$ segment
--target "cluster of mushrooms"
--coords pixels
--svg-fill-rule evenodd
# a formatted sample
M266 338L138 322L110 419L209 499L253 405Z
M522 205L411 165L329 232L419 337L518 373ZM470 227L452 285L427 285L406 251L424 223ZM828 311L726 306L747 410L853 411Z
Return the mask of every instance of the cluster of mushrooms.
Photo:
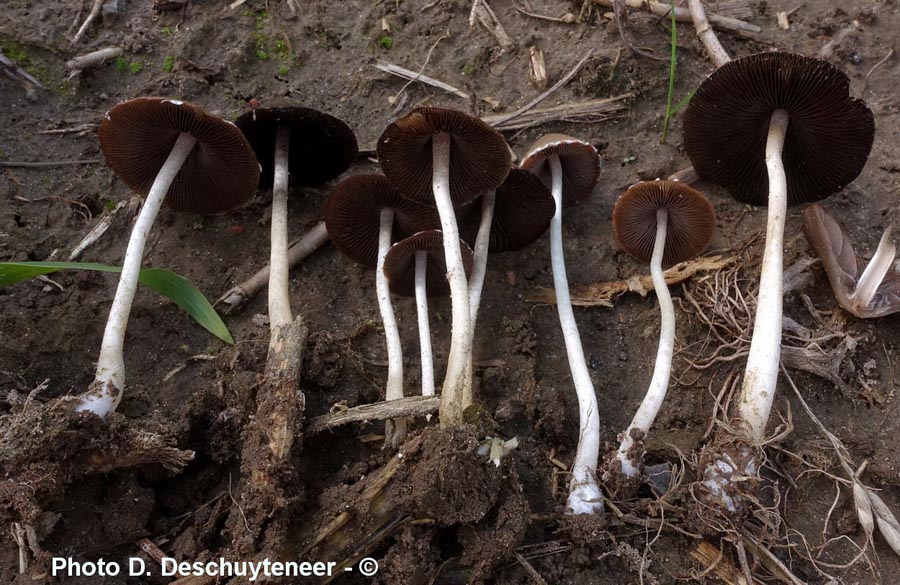
M593 145L559 133L544 136L529 148L518 169L513 167L510 149L501 134L479 119L455 110L419 107L388 126L376 145L381 174L355 175L336 184L322 211L329 236L347 257L375 270L376 291L386 338L388 361L386 401L404 397L402 346L390 295L415 296L421 357L421 394L434 395L436 384L428 311L428 297L451 294L452 326L439 414L442 428L463 425L465 409L474 403L472 346L488 253L517 250L535 241L550 227L550 257L560 322L580 412L578 445L573 465L567 511L592 514L604 508L599 482L600 414L570 300L563 253L562 211L592 194L600 175L600 158ZM711 498L728 511L740 510L740 483L755 474L776 387L781 337L783 235L787 205L818 201L843 188L861 172L873 142L875 118L863 102L850 97L848 77L825 61L783 52L767 52L730 61L709 76L692 98L684 117L684 147L699 177L726 188L739 202L768 207L768 223L752 342L729 436L713 442L702 482ZM283 331L293 322L288 293L287 184L317 185L336 177L350 166L358 151L353 133L342 121L314 110L281 103L252 110L231 124L183 102L141 97L114 107L98 131L104 153L112 169L146 200L131 237L103 341L95 382L77 406L105 417L116 408L124 388L122 350L125 329L147 235L161 205L198 213L216 213L239 206L260 187L272 187L272 234L269 289L270 361L285 352ZM637 183L618 198L612 217L618 244L630 255L649 265L661 315L659 348L647 393L601 475L608 484L637 485L643 474L643 443L663 403L669 383L675 337L675 312L662 269L701 254L713 239L716 216L703 193L680 181L657 180ZM890 245L858 279L865 284L855 302L878 302L879 285L896 286L888 277L894 254ZM387 422L386 443L398 447L407 434L407 420L395 419ZM812 211L808 223L825 226L821 214ZM827 248L827 235L819 237L819 246Z

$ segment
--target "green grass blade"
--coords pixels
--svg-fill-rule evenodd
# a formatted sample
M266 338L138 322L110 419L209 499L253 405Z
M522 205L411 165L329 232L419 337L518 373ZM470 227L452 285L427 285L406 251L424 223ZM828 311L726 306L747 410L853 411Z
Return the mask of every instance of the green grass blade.
M676 110L673 110L672 105L674 93L674 88L676 72L677 56L677 32L674 0L671 0L671 4L669 12L671 16L671 45L668 90L665 119L662 134L660 140L660 144L665 144L667 139L670 122Z
M139 282L169 299L186 312L199 324L220 339L230 344L235 344L232 336L222 320L207 299L189 280L173 272L163 269L141 269ZM0 262L0 287L14 284L38 276L64 269L74 269L116 273L121 272L121 267L92 263L68 262Z

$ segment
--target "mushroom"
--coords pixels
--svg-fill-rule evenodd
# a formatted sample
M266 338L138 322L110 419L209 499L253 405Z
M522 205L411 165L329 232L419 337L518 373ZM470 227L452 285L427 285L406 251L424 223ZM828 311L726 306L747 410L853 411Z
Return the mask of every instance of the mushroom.
M386 177L379 175L357 175L345 179L336 186L327 199L323 213L327 230L335 245L347 256L364 266L375 269L376 290L386 338L388 358L388 371L385 400L393 400L404 397L402 351L399 333L391 301L387 279L383 271L384 261L392 242L430 227L436 223L433 209L402 196ZM406 419L396 419L387 423L385 441L397 447L406 436Z
M264 188L272 187L271 241L268 297L270 329L270 353L275 348L279 331L293 321L289 296L289 279L287 206L289 182L306 186L319 185L338 176L352 164L358 151L357 141L351 129L341 120L317 110L298 106L288 101L277 101L266 107L252 109L239 117L235 123L241 130L254 150L262 169L259 185ZM291 145L291 135L296 138Z
M802 214L803 231L814 252L822 261L833 292L841 307L860 318L874 318L900 312L900 272L892 268L897 249L891 239L892 225L884 231L875 254L863 269L864 262L856 256L851 242L835 219L819 205L815 204L807 207Z
M428 311L428 297L442 296L450 293L443 247L443 238L440 230L429 230L416 233L393 245L385 258L383 270L391 292L397 295L409 297L414 296L416 300L421 362L422 396L433 396L435 392L433 358ZM460 246L462 253L464 267L467 275L472 272L473 256L471 248L462 240Z
M511 162L509 149L502 135L480 119L455 110L426 107L416 109L387 127L377 143L377 155L384 173L405 196L424 203L435 203L439 214L451 294L452 318L451 341L446 372L442 388L440 416L443 428L462 425L462 413L467 406L463 392L466 370L471 344L471 324L467 280L463 268L458 229L453 207L472 201L480 195L499 186L507 176Z
M125 386L124 337L140 271L145 244L156 216L163 204L176 210L204 214L220 213L241 205L254 194L259 175L259 168L252 150L240 131L232 124L209 114L197 106L184 102L159 98L137 98L119 104L108 111L100 125L98 135L107 163L125 184L146 199L132 230L126 250L119 282L106 325L94 380L87 392L79 397L75 410L90 411L105 419L118 406Z
M534 242L547 230L555 211L555 203L546 186L533 174L527 171L514 168L496 191L492 190L468 205L456 209L462 239L474 245L474 266L469 282L470 315L473 339L486 270L488 254L519 250ZM470 350L464 392L467 402L471 404L473 395L472 388L473 383L472 352Z
M522 168L535 174L551 191L556 207L550 227L551 260L558 312L573 380L579 404L579 440L573 467L567 506L568 512L575 514L590 514L603 509L602 495L596 481L596 472L600 442L598 404L593 384L589 373L572 307L566 275L562 242L562 212L564 207L574 204L591 193L598 180L600 171L600 159L595 147L585 142L562 134L550 134L539 139L531 146L522 162Z
M660 337L653 375L646 394L631 423L621 437L616 459L620 472L627 478L636 478L639 474L642 454L641 438L647 435L658 413L666 394L669 383L675 336L675 316L673 304L663 273L663 268L695 257L709 245L715 230L715 212L708 200L698 191L680 182L664 180L637 183L627 190L615 204L612 216L616 237L621 247L630 255L643 262L649 262L652 280L658 300L661 317Z
M783 236L787 205L817 201L843 188L861 172L871 148L874 135L874 117L864 102L849 97L849 78L827 61L784 52L759 53L731 61L714 71L697 89L686 110L684 121L684 147L699 176L726 188L736 200L754 205L768 205L768 219L755 322L747 363L737 404L738 428L746 444L761 445L775 394L779 365L782 319L782 290ZM755 469L755 459L746 448L738 459L719 460L721 472L712 464L707 485L714 494L721 494L732 471ZM725 500L726 507L734 507L734 500Z

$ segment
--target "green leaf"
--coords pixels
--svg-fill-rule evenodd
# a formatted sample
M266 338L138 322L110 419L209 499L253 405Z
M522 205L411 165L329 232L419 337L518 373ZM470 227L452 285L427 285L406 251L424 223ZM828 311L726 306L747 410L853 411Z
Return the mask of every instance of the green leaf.
M166 269L151 268L140 270L139 282L169 299L189 314L198 323L218 338L233 345L234 341L228 329L207 299L189 280ZM73 269L120 273L122 267L92 263L70 262L0 262L0 287L14 284L37 276L51 273L63 269Z

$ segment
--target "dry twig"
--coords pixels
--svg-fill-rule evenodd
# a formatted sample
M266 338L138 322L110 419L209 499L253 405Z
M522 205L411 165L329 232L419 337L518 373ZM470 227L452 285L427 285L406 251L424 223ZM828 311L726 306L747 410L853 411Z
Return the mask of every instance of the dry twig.
M710 25L705 11L702 4L701 0L688 0L689 9L696 31L698 38L704 46L711 60L717 69L730 61L730 57L719 41L714 31Z
M362 405L351 408L339 409L335 412L320 416L311 420L306 430L307 435L315 435L327 430L355 422L366 422L381 421L393 418L423 416L436 413L440 404L440 396L411 396L405 398Z
M72 46L73 45L78 42L89 26L99 14L103 4L103 0L94 0L90 12L85 20L71 41Z
M615 300L624 293L635 292L643 296L654 289L650 275L637 275L625 280L615 281L584 285L572 288L571 292L572 304L578 306L599 306L612 307ZM665 281L669 285L680 283L700 272L706 272L717 271L730 266L736 265L741 258L737 255L725 256L721 255L701 257L672 266L664 272ZM555 300L555 293L553 288L540 289L526 300L533 302L553 304Z
M760 27L737 19L715 14L710 14L707 19L713 27L744 36L755 34L761 31ZM652 0L618 0L623 5L630 9L647 11L657 16L664 17L669 15L671 8L669 4ZM693 22L688 9L681 7L675 7L675 19L679 22ZM616 0L590 0L595 4L613 9Z

